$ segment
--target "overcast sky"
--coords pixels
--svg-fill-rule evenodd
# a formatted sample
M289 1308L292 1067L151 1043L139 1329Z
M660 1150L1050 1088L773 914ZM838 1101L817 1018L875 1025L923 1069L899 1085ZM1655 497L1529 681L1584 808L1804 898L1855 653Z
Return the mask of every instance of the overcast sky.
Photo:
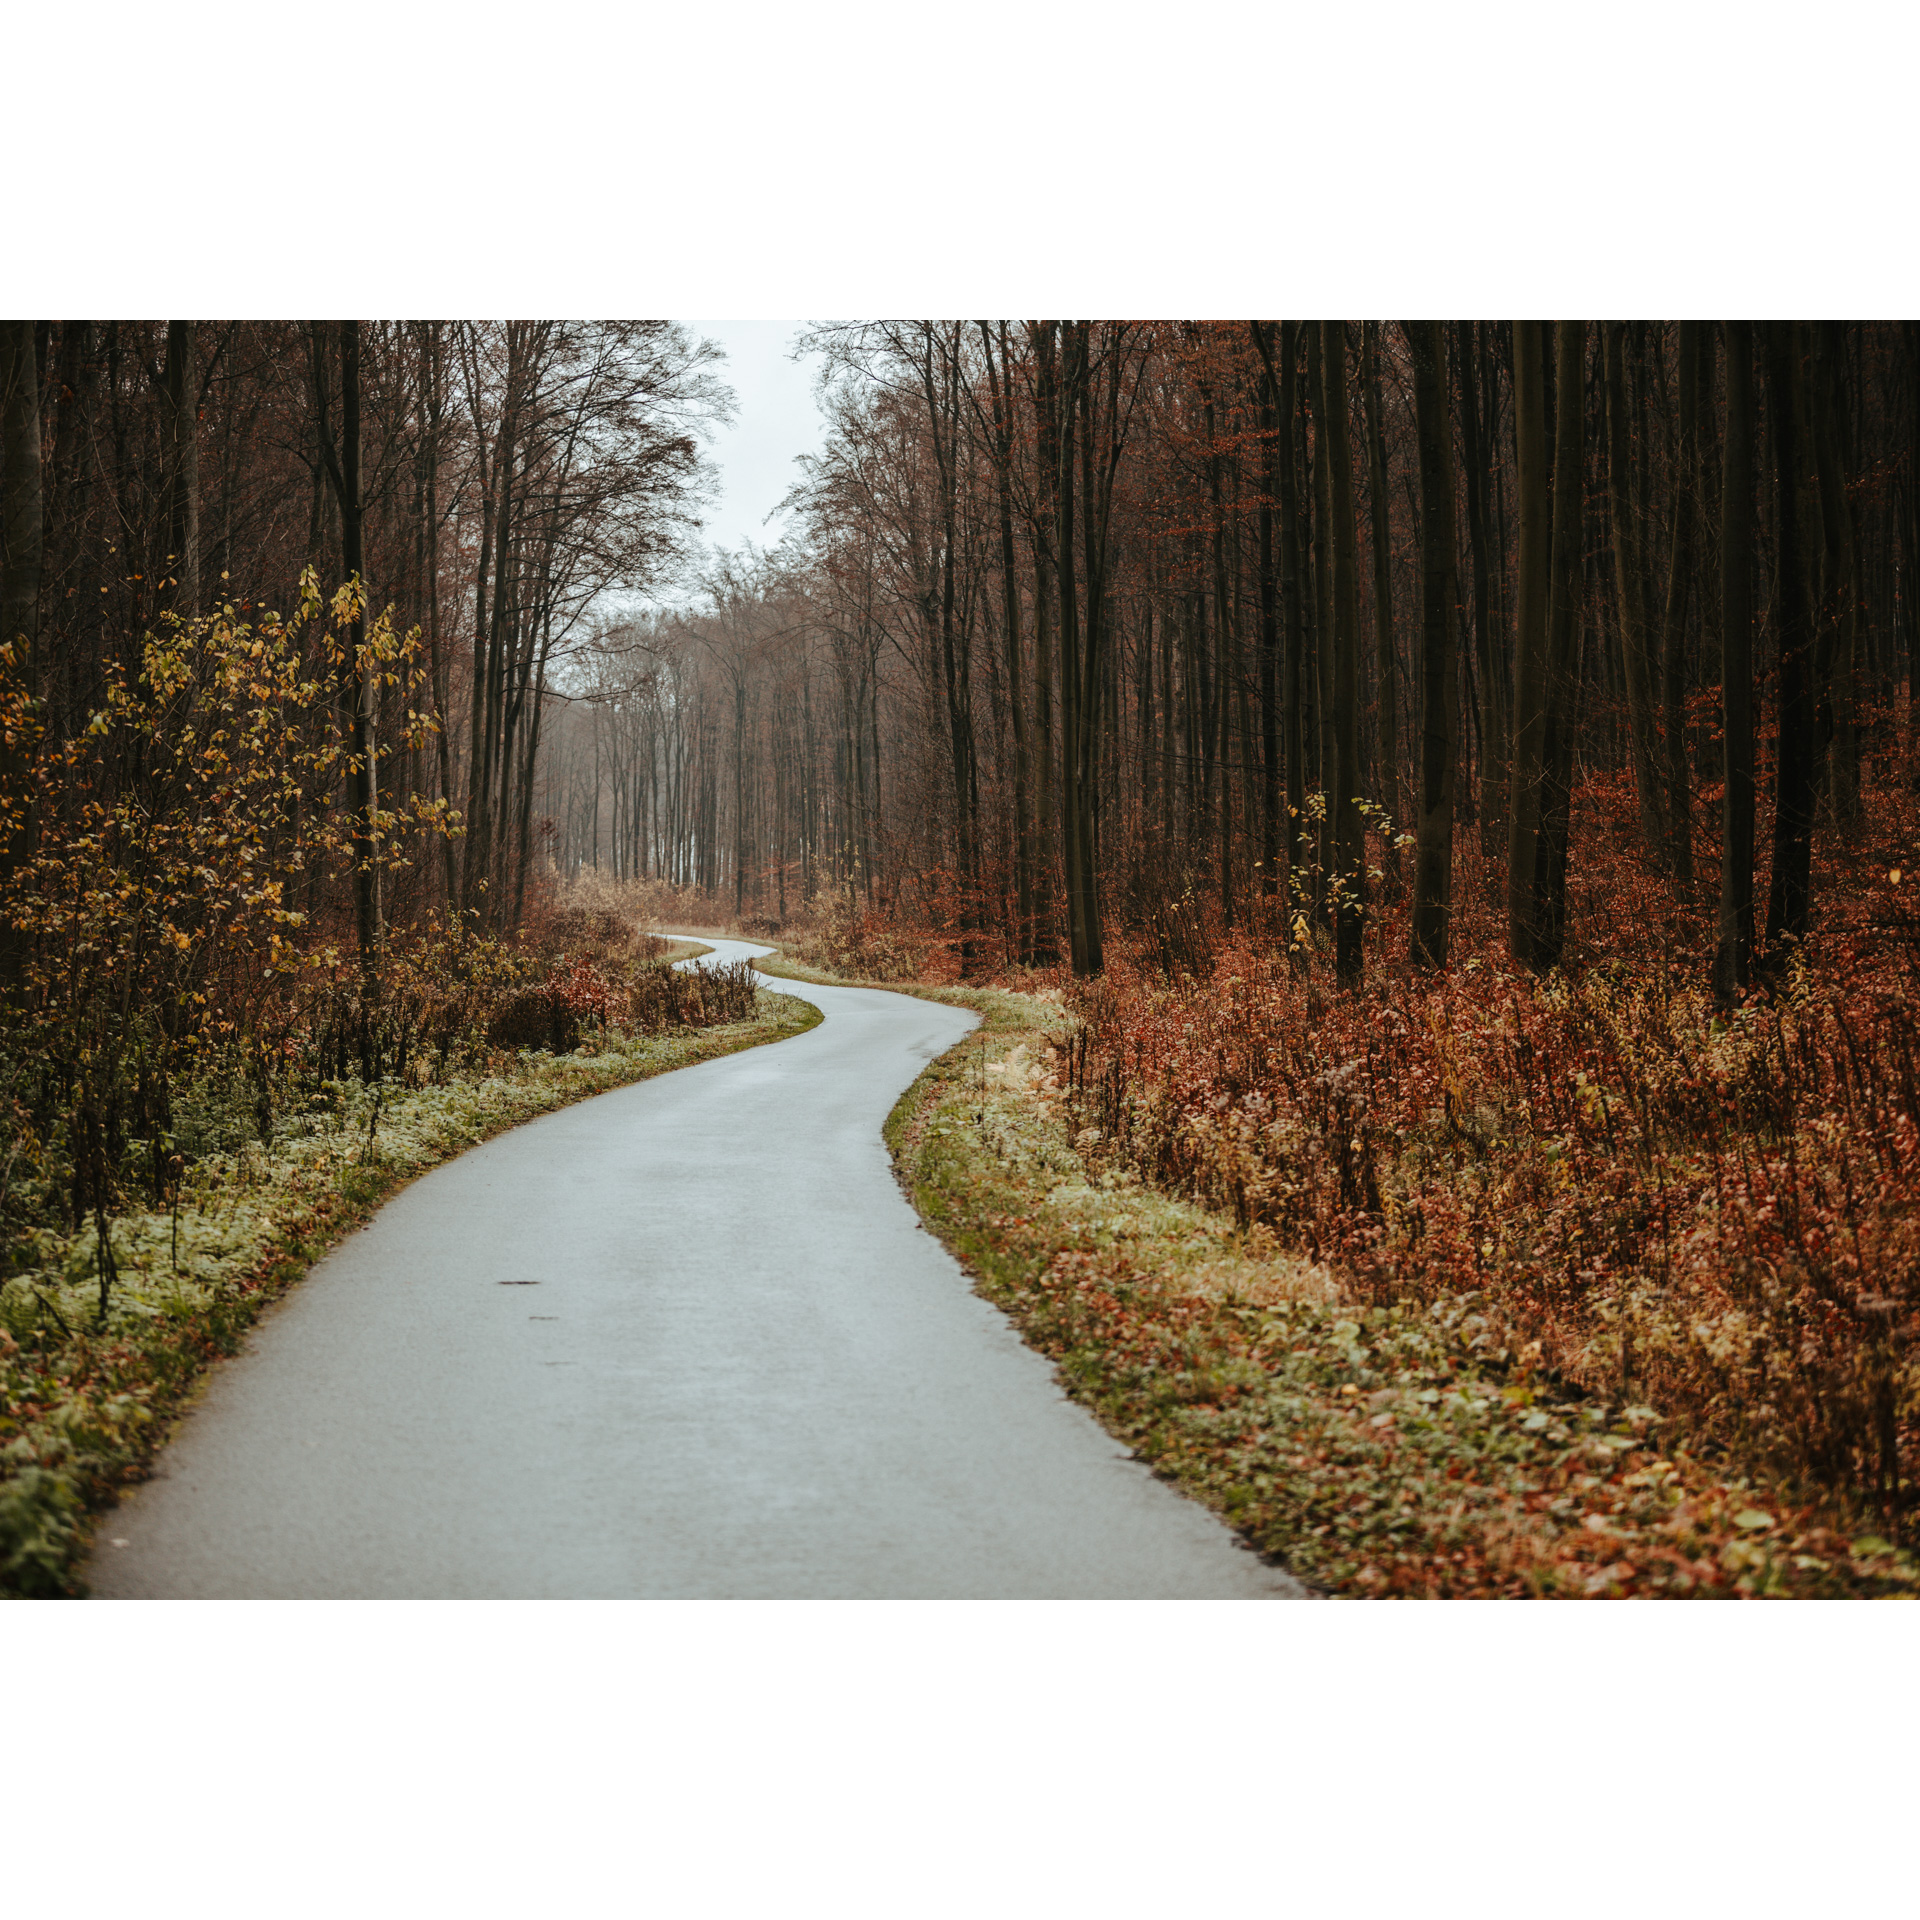
M738 548L744 541L770 547L782 537L783 517L765 518L800 477L794 458L818 449L821 427L810 389L812 361L798 364L786 357L803 322L796 320L706 320L687 321L688 328L720 345L728 355L720 376L733 388L737 401L736 424L718 433L710 453L720 471L722 490L703 533L710 545Z

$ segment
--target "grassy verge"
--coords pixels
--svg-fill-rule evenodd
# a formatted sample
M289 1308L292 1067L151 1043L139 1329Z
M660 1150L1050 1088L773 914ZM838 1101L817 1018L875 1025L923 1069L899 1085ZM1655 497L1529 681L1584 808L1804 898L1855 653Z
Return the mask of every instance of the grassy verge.
M1585 1397L1540 1368L1537 1353L1500 1349L1471 1292L1423 1305L1359 1306L1345 1297L1338 1275L1281 1249L1267 1232L1089 1165L1076 1147L1053 1053L1071 1027L1057 1003L1006 991L853 982L782 958L756 963L771 974L826 984L880 984L981 1011L982 1029L925 1070L894 1111L886 1131L903 1183L923 1218L1035 1347L1057 1362L1064 1387L1170 1482L1218 1512L1258 1550L1325 1591L1382 1596L1840 1596L1910 1594L1920 1585L1911 1562L1843 1515L1664 1443L1655 1411Z
M574 1055L519 1052L497 1071L417 1089L329 1082L307 1112L277 1130L274 1143L208 1159L192 1171L178 1213L123 1213L110 1224L115 1280L102 1317L95 1232L38 1235L32 1261L0 1286L0 1597L77 1595L90 1519L145 1473L210 1362L236 1351L248 1326L322 1254L408 1181L501 1131L584 1098L668 1071L795 1035L818 1023L819 1011L792 997L762 991L751 1020L647 1036L604 1035Z

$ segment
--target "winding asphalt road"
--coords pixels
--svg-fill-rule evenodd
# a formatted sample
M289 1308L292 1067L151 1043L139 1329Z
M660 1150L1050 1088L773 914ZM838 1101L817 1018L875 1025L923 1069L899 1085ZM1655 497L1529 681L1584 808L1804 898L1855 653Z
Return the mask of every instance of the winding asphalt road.
M781 983L827 1016L810 1033L605 1094L501 1135L414 1183L322 1262L217 1373L146 1483L101 1522L88 1581L100 1597L1283 1597L1301 1592L1105 1436L922 1226L895 1183L879 1128L917 1072L976 1024L972 1014L897 994ZM768 951L721 940L715 962Z

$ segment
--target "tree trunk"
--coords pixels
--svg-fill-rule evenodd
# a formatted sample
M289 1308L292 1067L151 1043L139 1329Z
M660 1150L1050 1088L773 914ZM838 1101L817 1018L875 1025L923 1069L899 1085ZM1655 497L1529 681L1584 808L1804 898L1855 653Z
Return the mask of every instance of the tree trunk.
M1315 836L1314 900L1316 922L1330 931L1332 927L1335 820L1335 720L1332 687L1335 616L1334 564L1332 550L1332 476L1327 418L1323 328L1320 324L1308 323L1308 399L1313 415L1313 554L1316 611L1314 689L1317 727L1316 784L1322 804Z
M1693 534L1695 511L1697 420L1701 327L1699 322L1681 322L1679 327L1678 450L1673 507L1672 541L1661 649L1667 819L1670 869L1683 887L1691 887L1693 875L1689 765L1686 732L1686 619L1694 569Z
M985 321L979 323L989 380L993 424L996 489L1002 564L1003 637L1009 722L1012 738L1016 923L1014 949L1023 963L1031 964L1034 909L1033 824L1030 798L1031 760L1023 687L1024 661L1021 637L1021 597L1017 571L1011 496L1013 405L1007 324L999 322L1000 367L1008 375L1004 397L995 364L993 339Z
M1297 388L1301 322L1282 321L1279 332L1280 358L1279 409L1282 437L1280 448L1281 590L1285 676L1286 848L1285 912L1289 955L1296 968L1306 961L1310 842L1306 799L1305 702L1304 567L1300 523L1298 409Z
M1231 929L1235 918L1232 858L1234 819L1229 688L1231 624L1228 598L1225 547L1225 515L1215 406L1210 396L1205 403L1206 465L1209 523L1208 544L1212 585L1211 626L1213 645L1211 680L1214 691L1209 732L1210 757L1218 771L1218 803L1215 819L1219 890L1223 926Z
M429 655L436 710L436 751L441 797L450 808L453 800L449 729L451 725L447 669L440 624L438 559L439 555L438 466L441 436L442 396L441 321L424 323L421 333L425 445L426 548L425 560ZM438 834L447 914L451 916L458 910L457 874L452 835L446 831Z
M1365 895L1363 776L1359 754L1360 677L1357 590L1357 529L1348 420L1345 321L1322 322L1323 397L1332 508L1331 536L1333 567L1332 701L1334 753L1329 804L1334 820L1334 920L1337 978L1344 987L1356 987L1362 978Z
M1384 865L1389 897L1398 898L1403 882L1399 837L1407 821L1401 793L1398 712L1398 654L1393 615L1388 473L1382 432L1378 357L1381 322L1363 322L1363 364L1377 660L1379 748L1380 764L1378 802L1388 813Z
M1725 780L1720 908L1715 975L1715 1004L1725 1012L1749 983L1754 931L1755 750L1752 705L1752 544L1753 343L1751 322L1725 322L1726 416L1722 501L1721 572L1722 607L1721 640Z
M167 560L174 582L168 605L188 619L200 610L198 410L199 392L195 321L169 321L162 385L162 412L167 448Z
M41 462L41 418L38 374L31 321L0 321L0 644L21 647L14 664L29 688L37 687L39 623L38 610L44 554L44 516Z
M1438 322L1402 323L1412 359L1421 490L1422 587L1421 727L1410 957L1416 965L1444 969L1449 956L1455 763L1457 736L1457 544L1452 477L1452 438L1444 326Z
M1091 974L1080 867L1082 848L1078 769L1085 720L1081 695L1081 640L1074 546L1075 440L1083 375L1080 335L1075 323L1067 323L1062 332L1063 353L1056 402L1056 458L1053 480L1060 651L1060 684L1063 746L1061 835L1068 906L1070 963L1077 977Z
M1624 364L1625 322L1608 322L1604 323L1603 354L1608 462L1608 490L1623 671L1626 684L1630 738L1643 841L1649 855L1665 864L1671 859L1672 847L1665 822L1655 735L1652 683L1643 613L1640 529L1631 494L1631 400Z
M1857 826L1861 817L1854 697L1859 631L1855 528L1846 486L1848 460L1846 396L1842 382L1843 322L1816 322L1815 374L1818 403L1813 409L1813 445L1823 537L1823 571L1819 639L1830 800L1834 822L1846 831Z
M1800 346L1795 322L1766 322L1768 398L1775 457L1776 627L1779 636L1778 743L1775 758L1775 828L1766 937L1770 970L1778 972L1784 956L1777 950L1781 941L1802 942L1808 932L1810 913L1810 861L1814 795L1814 712L1811 682L1812 639L1805 589L1800 477L1803 458L1798 423Z
M1566 889L1574 731L1577 724L1580 686L1580 628L1584 518L1584 321L1561 321L1555 324L1556 406L1548 656L1542 758L1540 828L1536 844L1534 924L1539 937L1534 964L1542 972L1560 963L1566 935Z
M1551 497L1547 465L1544 375L1545 323L1513 321L1513 343L1518 547L1512 783L1509 818L1507 887L1510 949L1515 959L1532 966L1539 949L1534 880L1538 851L1546 727L1549 554Z
M5 677L30 695L38 692L40 677L38 609L45 544L38 370L31 321L0 321L0 646L12 665ZM0 830L0 880L9 879L31 854L31 820L23 820L10 831ZM23 942L9 924L0 923L0 991L11 994L18 984ZM26 764L25 741L0 739L0 781L8 793L20 793Z
M1508 724L1496 652L1499 643L1489 551L1487 494L1488 461L1481 437L1480 405L1475 376L1476 344L1472 322L1457 322L1456 340L1461 400L1461 426L1470 559L1473 575L1474 643L1472 651L1478 682L1480 804L1478 829L1485 858L1494 860L1504 835Z
M1264 366L1257 399L1262 442L1262 484L1257 519L1259 623L1259 685L1261 752L1260 810L1261 828L1261 895L1270 900L1278 895L1281 864L1281 806L1279 582L1274 541L1274 511L1279 490L1280 444L1279 402L1270 322L1248 321L1248 329Z
M1057 321L1028 322L1029 339L1035 362L1034 408L1037 469L1030 543L1034 570L1034 720L1036 904L1054 885L1053 843L1058 759L1053 697L1054 667L1058 645L1055 634L1056 588L1054 499L1058 483ZM1056 924L1051 913L1037 910L1030 938L1030 964L1046 964L1057 956Z
M379 675L366 669L365 644L367 594L364 555L364 507L361 473L360 322L337 322L341 380L341 420L338 446L333 435L328 374L327 323L311 322L312 359L319 448L341 512L343 567L355 594L347 635L349 662L347 689L351 740L348 774L350 827L357 938L362 972L370 977L378 967L383 938L380 909L377 749L374 727Z

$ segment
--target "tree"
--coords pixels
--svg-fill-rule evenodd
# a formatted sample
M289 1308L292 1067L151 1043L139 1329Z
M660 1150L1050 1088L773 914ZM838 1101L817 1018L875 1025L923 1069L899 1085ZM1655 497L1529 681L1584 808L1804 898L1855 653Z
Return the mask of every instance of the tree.
M1754 936L1753 884L1755 820L1752 637L1753 340L1751 322L1724 322L1726 386L1721 552L1722 617L1721 622L1722 698L1725 776L1720 902L1714 984L1716 1003L1724 1012L1749 982Z
M1697 423L1701 329L1698 322L1679 323L1678 406L1678 452L1672 516L1672 541L1661 645L1662 679L1662 716L1665 739L1666 818L1671 869L1682 886L1692 885L1691 799L1686 732L1686 620L1694 573L1693 534L1695 507Z
M1543 949L1535 882L1543 811L1542 792L1547 752L1549 564L1552 500L1546 453L1545 327L1534 320L1513 322L1516 493L1518 502L1518 578L1516 610L1513 764L1508 843L1507 896L1510 950L1516 959L1533 966Z
M1348 425L1345 322L1322 323L1322 359L1332 521L1333 612L1331 693L1334 751L1328 806L1334 821L1333 893L1337 975L1344 986L1357 986L1361 980L1365 881L1362 772L1358 747L1360 690L1357 590L1357 531Z
M1812 634L1805 585L1801 467L1805 457L1799 425L1801 344L1795 322L1766 322L1766 358L1769 412L1775 463L1775 628L1779 636L1778 703L1779 738L1775 764L1775 829L1766 934L1769 967L1777 969L1781 961L1780 942L1803 942L1809 929L1814 788L1814 707L1811 673Z
M1412 957L1417 965L1439 968L1447 965L1452 901L1452 842L1457 723L1457 542L1452 485L1452 444L1445 333L1439 322L1403 322L1413 369L1421 487L1422 571L1422 705L1412 924Z
M1627 697L1629 731L1643 841L1649 854L1664 860L1672 857L1656 749L1652 680L1644 615L1640 530L1632 496L1632 396L1625 371L1626 322L1606 322L1602 329L1609 503L1614 564L1615 603Z

